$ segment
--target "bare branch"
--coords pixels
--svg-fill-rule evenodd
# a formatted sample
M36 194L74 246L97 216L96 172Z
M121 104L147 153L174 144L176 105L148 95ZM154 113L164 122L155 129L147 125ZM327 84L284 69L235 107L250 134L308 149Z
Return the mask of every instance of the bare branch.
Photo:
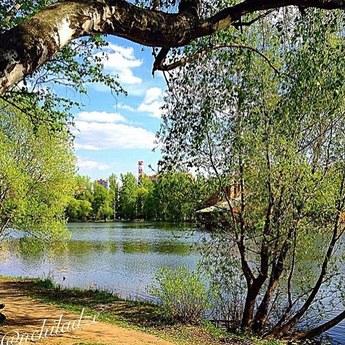
M248 50L253 52L257 54L264 59L267 64L276 72L274 73L280 74L280 72L274 65L266 55L261 52L257 49L251 46L240 44L233 44L229 45L217 45L206 49L202 49L189 56L184 57L172 63L168 64L164 64L164 60L156 61L154 68L156 70L169 71L181 67L185 66L187 64L192 62L205 54L209 53L214 50L231 49L235 49Z

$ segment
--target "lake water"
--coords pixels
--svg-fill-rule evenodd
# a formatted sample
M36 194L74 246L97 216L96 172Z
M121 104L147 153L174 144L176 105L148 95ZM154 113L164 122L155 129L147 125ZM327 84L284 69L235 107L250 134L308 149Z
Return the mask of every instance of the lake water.
M196 267L200 257L197 249L197 245L205 235L205 233L175 226L152 223L118 223L75 223L69 225L72 237L65 247L45 250L41 248L30 247L30 251L26 250L27 246L22 244L18 239L3 244L0 257L0 275L6 275L32 277L52 277L54 281L66 287L95 288L95 287L112 291L123 297L142 299L151 299L146 288L151 284L156 271L161 267L171 267L186 266L192 270ZM333 344L345 344L345 322L333 328L328 334Z
M94 287L113 291L124 297L148 298L147 287L151 283L156 271L162 266L171 267L186 266L193 270L197 264L199 257L196 246L203 235L199 232L174 226L145 223L74 223L69 225L72 236L71 240L66 247L45 251L41 250L25 251L25 247L20 245L20 240L11 241L9 246L4 245L5 252L0 257L0 274L18 276L41 277L50 276L58 283L64 286L85 288Z

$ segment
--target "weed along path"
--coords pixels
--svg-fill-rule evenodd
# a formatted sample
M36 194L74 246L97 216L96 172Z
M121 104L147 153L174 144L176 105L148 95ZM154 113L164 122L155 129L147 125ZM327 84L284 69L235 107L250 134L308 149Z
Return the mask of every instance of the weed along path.
M125 328L115 325L97 321L94 321L81 312L80 314L67 311L52 305L43 303L27 296L24 289L20 288L23 282L0 278L0 302L5 303L6 307L3 311L7 318L5 325L0 326L1 340L0 344L3 345L31 344L39 339L39 344L56 345L94 345L98 344L107 345L173 345L172 343L141 331Z

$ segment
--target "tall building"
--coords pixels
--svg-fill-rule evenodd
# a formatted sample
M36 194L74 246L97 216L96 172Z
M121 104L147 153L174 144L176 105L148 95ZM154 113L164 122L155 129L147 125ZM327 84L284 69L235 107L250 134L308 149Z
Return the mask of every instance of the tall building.
M97 183L103 186L108 189L108 181L103 179L99 179L98 181L97 179Z
M138 182L140 182L144 175L144 161L140 160L139 162L138 160Z

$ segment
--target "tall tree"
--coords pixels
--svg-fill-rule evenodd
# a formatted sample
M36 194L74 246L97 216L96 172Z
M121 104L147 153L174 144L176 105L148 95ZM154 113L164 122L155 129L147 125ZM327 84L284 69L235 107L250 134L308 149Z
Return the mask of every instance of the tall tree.
M137 213L139 218L149 219L153 219L155 218L151 216L155 211L153 208L156 206L150 202L153 198L154 190L155 187L154 182L147 176L145 175L140 178L138 189L137 192Z
M121 174L121 187L119 193L119 214L121 218L126 219L135 219L137 216L137 202L138 184L135 176L131 173L127 173L125 174Z
M74 185L75 161L72 151L72 144L71 139L66 129L57 133L51 132L47 126L41 125L37 127L32 125L31 121L6 103L2 101L0 115L0 235L4 234L6 230L10 228L24 231L24 232L44 239L57 237L66 234L64 210L73 193Z
M66 210L66 215L69 221L74 221L78 220L82 221L86 221L90 219L92 215L93 191L93 187L92 183L89 178L81 176L75 176L76 184L74 192L74 198L70 201Z
M194 218L194 213L197 208L198 202L200 199L197 195L196 180L192 175L182 172L172 172L170 173L166 173L161 175L156 186L156 196L158 200L157 211L157 218L161 220L165 220L179 222L190 220Z
M109 178L109 189L111 202L111 206L113 211L113 217L114 221L116 219L116 215L118 204L118 200L119 188L117 178L115 174L112 174Z
M343 219L345 211L345 108L344 67L343 14L325 14L317 10L303 16L290 9L279 18L262 18L247 31L217 36L217 44L227 48L229 42L237 41L239 45L249 45L266 53L272 63L263 63L262 56L250 51L243 53L225 48L214 54L206 54L187 68L182 69L171 81L168 108L161 134L164 156L168 167L179 165L195 166L216 179L226 205L214 215L215 222L209 247L204 251L206 267L230 298L229 304L236 309L233 326L262 335L303 338L319 335L345 318L345 312L328 316L329 320L310 327L310 321L320 314L316 310L323 308L324 291L328 291L328 304L341 300L343 274L337 275L341 270L335 252L343 238L345 227ZM227 192L228 186L236 186L238 190L236 198ZM271 21L276 21L276 29L272 30ZM312 266L306 269L304 259ZM197 44L191 52L199 50Z
M91 203L87 200L82 200L74 198L69 202L67 209L66 210L66 215L69 221L85 221L89 220L92 213L92 207Z
M94 219L99 220L106 220L109 218L113 217L113 208L112 201L113 203L112 195L110 194L108 189L97 181L96 180L93 184L93 198L92 205L93 215Z

